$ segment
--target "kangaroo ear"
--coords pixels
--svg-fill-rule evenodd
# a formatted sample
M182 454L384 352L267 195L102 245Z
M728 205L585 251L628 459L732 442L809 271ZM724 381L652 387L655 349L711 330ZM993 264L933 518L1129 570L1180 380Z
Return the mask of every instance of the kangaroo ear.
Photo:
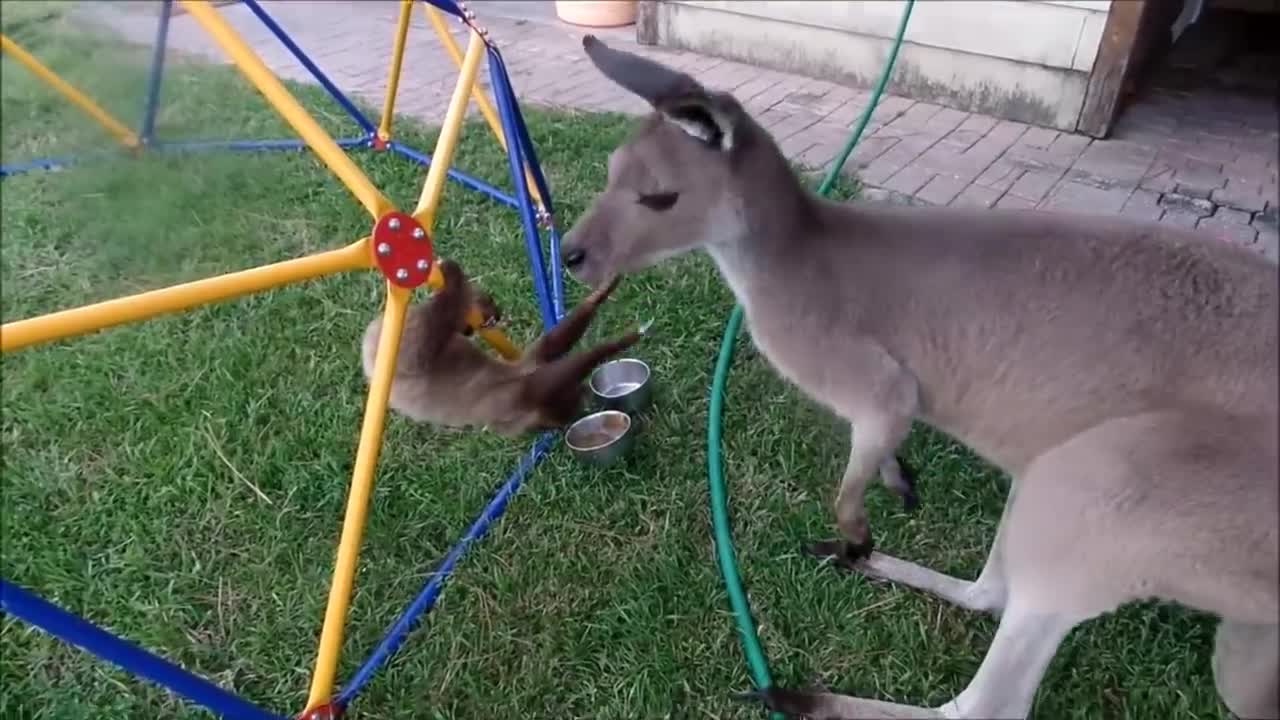
M676 125L693 137L705 143L715 150L727 152L735 148L735 130L741 110L735 101L725 96L702 93L664 101L656 107L666 120Z
M610 48L593 35L586 35L583 39L584 50L595 67L612 81L650 103L665 118L689 134L717 150L728 151L734 147L734 129L741 112L740 106L729 96L709 91L689 75L635 54Z
M585 35L582 42L584 50L593 65L610 80L645 100L656 107L664 99L693 94L705 93L705 89L689 75L635 54L611 48L593 35Z

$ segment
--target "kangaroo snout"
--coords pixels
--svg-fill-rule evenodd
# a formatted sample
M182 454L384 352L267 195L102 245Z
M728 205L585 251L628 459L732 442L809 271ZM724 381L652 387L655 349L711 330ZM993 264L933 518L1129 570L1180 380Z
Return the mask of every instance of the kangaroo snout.
M571 271L581 266L586 259L586 250L579 248L574 248L563 255L563 260L565 264Z
M585 246L589 243L584 242L582 234L575 228L570 230L562 240L561 245L561 257L563 265L577 281L593 287L605 279L607 268L601 267L601 259L608 253L602 253L598 247L591 251Z
M562 242L562 262L564 266L574 278L580 282L590 285L592 281L587 271L588 265L588 254L587 249L577 244L573 239L575 235L571 234Z

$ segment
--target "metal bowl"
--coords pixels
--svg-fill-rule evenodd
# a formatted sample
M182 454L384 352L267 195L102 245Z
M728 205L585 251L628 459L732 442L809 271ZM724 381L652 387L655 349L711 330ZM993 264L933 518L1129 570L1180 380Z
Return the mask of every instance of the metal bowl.
M651 372L649 366L641 360L633 358L622 358L602 364L592 373L589 383L593 395L602 406L608 409L619 410L632 414L639 413L648 406L652 394Z
M564 438L566 444L575 456L587 463L603 467L611 464L624 455L633 446L636 427L630 416L623 412L615 410L603 410L586 416L576 421L566 430Z

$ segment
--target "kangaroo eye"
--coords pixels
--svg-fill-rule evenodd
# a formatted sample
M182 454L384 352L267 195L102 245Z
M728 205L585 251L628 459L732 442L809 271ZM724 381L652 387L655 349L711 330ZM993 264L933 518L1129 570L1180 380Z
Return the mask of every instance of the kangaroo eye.
M662 192L664 193L644 194L639 195L638 202L648 208L655 211L663 211L671 208L676 202L679 196L679 192Z

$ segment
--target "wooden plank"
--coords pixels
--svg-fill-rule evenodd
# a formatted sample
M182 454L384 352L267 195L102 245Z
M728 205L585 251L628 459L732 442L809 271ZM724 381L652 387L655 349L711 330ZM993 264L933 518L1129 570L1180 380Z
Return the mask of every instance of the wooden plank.
M1077 125L1077 131L1102 139L1108 135L1118 113L1126 76L1130 72L1136 43L1151 4L1146 0L1113 0L1096 58L1091 71L1085 98Z

